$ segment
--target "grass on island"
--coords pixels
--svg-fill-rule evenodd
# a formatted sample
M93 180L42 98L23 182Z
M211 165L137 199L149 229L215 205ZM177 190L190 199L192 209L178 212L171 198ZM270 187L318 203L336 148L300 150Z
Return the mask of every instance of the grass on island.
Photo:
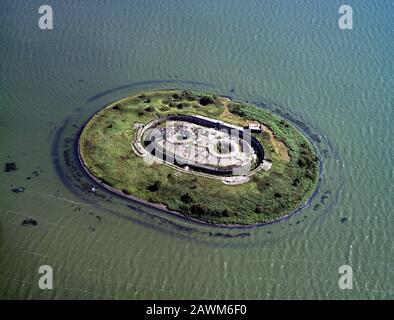
M168 90L164 91L147 92L123 99L110 105L96 114L86 125L80 137L80 154L86 168L96 177L111 187L149 202L165 205L168 209L176 211L184 215L211 223L247 225L275 220L287 214L304 203L314 190L318 179L318 159L313 147L300 131L287 121L265 110L252 105L235 102L225 98L192 91ZM176 170L166 165L160 164L148 165L132 151L131 144L137 131L134 127L134 123L146 123L155 118L171 114L196 114L218 119L237 125L245 126L250 122L259 122L267 128L263 133L254 135L263 145L266 159L272 162L272 168L268 171L259 171L247 183L233 186L223 184L220 180L184 173L178 176Z

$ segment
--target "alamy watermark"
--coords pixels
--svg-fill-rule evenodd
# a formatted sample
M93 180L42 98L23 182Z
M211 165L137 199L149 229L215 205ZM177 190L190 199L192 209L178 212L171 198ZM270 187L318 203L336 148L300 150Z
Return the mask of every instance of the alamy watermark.
M347 265L341 265L338 270L338 273L341 274L340 279L339 277L338 285L341 290L352 290L353 288L353 271L351 266Z
M53 288L53 270L51 266L47 265L41 265L39 268L38 273L43 275L41 276L40 277L38 283L39 288L43 290L52 290Z
M353 30L353 7L347 4L339 6L338 14L340 15L338 22L338 27L342 30ZM49 5L41 5L38 10L38 13L42 15L39 17L38 25L41 30L53 30L53 8Z
M341 5L339 8L338 13L341 15L338 21L338 27L342 30L352 30L353 28L353 8L349 5Z
M41 30L52 30L53 28L53 10L51 6L49 5L43 5L39 7L38 12L41 15L38 21L38 25Z

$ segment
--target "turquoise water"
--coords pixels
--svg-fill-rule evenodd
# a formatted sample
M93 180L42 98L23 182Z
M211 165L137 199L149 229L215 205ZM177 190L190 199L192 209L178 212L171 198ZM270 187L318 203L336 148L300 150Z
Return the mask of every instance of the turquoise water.
M206 298L295 299L328 298L383 299L394 298L393 143L393 67L394 5L392 1L348 1L354 11L354 30L340 30L337 25L339 1L51 1L54 12L54 30L41 31L37 26L40 1L8 1L0 0L0 164L15 162L19 170L12 172L0 172L0 298L99 298L122 299L159 298ZM85 184L92 182L83 175L74 159L73 146L79 128L92 114L110 102L142 90L171 87L197 89L226 95L273 109L298 121L314 140L324 164L321 189L310 205L291 219L266 227L238 230L229 230L198 225L124 201L101 190L97 194L87 193ZM39 265L51 265L54 271L54 290L42 290L38 287ZM353 268L353 290L340 290L338 268L346 264ZM35 226L20 225L25 218L33 218L39 223ZM11 189L18 186L27 188L23 193L13 193Z

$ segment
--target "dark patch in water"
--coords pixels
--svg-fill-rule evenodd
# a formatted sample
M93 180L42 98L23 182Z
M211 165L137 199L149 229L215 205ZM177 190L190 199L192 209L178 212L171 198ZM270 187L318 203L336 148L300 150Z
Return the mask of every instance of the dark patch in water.
M329 158L330 157L330 153L328 149L325 149L321 151L322 155L326 158Z
M235 234L218 232L209 232L201 231L195 228L180 225L174 222L163 217L160 217L156 215L152 214L148 212L137 210L134 206L127 204L126 206L130 208L134 211L141 214L148 215L152 220L156 220L162 225L164 225L172 227L181 232L193 233L197 233L202 235L206 235L214 237L229 238L237 238L242 237L240 238L246 237L250 235L249 233L239 233ZM190 219L184 218L182 219L186 220ZM178 218L182 218L181 216Z
M39 223L37 221L31 218L27 218L23 220L21 224L23 226L27 226L32 225L30 226L35 226Z
M342 217L340 220L340 221L342 224L347 222L347 217Z
M16 187L10 190L15 193L20 193L24 192L26 188L24 187Z
M146 213L155 220L160 221L160 223L170 225L172 226L179 231L189 232L189 233L198 231L192 227L182 226L173 222L162 217L157 216L149 213ZM127 204L126 206L131 209L137 211L135 207L131 205Z
M73 189L73 185L64 172L62 168L58 151L59 146L61 137L68 125L70 121L70 118L66 118L68 119L65 119L61 127L55 132L54 139L51 150L52 162L54 166L55 170L56 173L65 186L70 190L76 195L80 198L80 194ZM64 152L63 155L64 157Z
M4 172L9 172L16 171L17 169L16 164L13 162L9 163L6 163L4 168Z
M31 174L36 177L40 176L39 175L39 173L36 169L36 171L33 171Z
M250 233L240 233L233 235L233 234L218 232L209 232L208 234L211 236L217 237L228 238L240 238L249 237L250 235Z
M320 202L323 206L325 204L325 200L329 197L326 195L322 195L320 199Z

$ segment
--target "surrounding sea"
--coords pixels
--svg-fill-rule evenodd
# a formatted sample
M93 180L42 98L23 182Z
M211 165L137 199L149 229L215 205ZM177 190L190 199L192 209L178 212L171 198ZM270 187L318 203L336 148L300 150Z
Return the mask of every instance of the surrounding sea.
M274 0L269 1L219 0L178 1L166 0L123 1L81 0L48 1L0 0L0 298L91 299L191 298L256 299L379 299L394 299L393 112L394 1L312 1ZM143 90L181 88L207 91L258 104L288 117L307 133L320 153L324 168L320 189L307 208L290 219L268 226L234 230L200 225L123 200L100 189L97 193L88 192L92 183L82 172L75 157L74 144L81 126L93 114L112 101ZM353 30L341 30L338 26L338 8L345 2L353 7ZM53 7L54 30L40 30L38 7L47 2ZM53 290L41 290L38 285L40 265L53 267ZM348 264L353 270L353 290L341 290L338 284L340 277L338 268ZM16 162L17 171L4 172L3 168L7 162ZM28 218L36 220L38 225L21 225ZM11 192L14 187L25 187L25 192Z

